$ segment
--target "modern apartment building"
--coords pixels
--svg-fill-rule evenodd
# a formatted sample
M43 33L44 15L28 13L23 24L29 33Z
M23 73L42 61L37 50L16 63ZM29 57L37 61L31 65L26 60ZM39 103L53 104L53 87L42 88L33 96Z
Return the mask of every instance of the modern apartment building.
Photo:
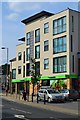
M60 89L65 88L72 89L70 88L80 89L79 86L80 76L79 78L80 72L80 21L80 12L74 10L68 9L65 10L60 12L56 14L51 13L44 11L43 11L32 16L26 19L21 21L21 22L25 24L25 37L18 40L25 42L24 43L16 46L16 58L11 60L12 83L12 85L14 85L15 92L18 92L23 89L24 86L26 90L26 91L30 93L31 95L32 91L31 77L29 72L31 68L31 64L30 60L31 58L35 58L37 66L37 69L40 73L42 75L40 80L42 85L55 87L59 87Z

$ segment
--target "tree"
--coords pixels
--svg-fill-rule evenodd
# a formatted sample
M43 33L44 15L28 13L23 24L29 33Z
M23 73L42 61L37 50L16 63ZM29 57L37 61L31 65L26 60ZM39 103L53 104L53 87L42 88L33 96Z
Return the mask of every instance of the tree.
M32 77L31 76L31 81L33 85L33 95L34 93L34 88L37 83L40 79L41 75L40 74L40 66L37 67L35 58L31 58L31 68L30 72Z

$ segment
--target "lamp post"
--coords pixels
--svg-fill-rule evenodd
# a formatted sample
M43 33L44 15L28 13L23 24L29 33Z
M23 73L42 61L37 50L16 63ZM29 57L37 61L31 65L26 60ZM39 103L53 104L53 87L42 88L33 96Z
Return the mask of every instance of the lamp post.
M8 56L9 52L8 48L4 47L0 48L2 49L6 49L7 51L7 64L6 77L6 81L5 86L8 90L8 82L9 84L8 79Z

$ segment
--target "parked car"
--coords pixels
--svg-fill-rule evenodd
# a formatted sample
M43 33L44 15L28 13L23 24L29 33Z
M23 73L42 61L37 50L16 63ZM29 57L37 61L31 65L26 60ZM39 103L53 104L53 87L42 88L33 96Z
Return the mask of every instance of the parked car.
M44 100L44 94L45 96L45 100L49 102L56 101L60 101L65 102L65 98L63 94L56 90L50 89L40 89L38 92L38 96L39 100Z
M79 94L77 90L73 89L67 90L69 89L64 89L60 91L64 96L65 98L65 100L71 100L69 99L77 100L79 98Z

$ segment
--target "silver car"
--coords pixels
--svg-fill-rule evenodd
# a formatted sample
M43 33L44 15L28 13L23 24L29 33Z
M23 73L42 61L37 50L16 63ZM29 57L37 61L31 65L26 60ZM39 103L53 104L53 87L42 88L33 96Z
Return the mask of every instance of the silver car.
M38 92L38 96L39 100L44 100L44 94L45 96L45 100L47 100L49 102L56 101L60 101L64 102L65 100L65 99L64 95L59 92L59 91L51 89L40 89Z

